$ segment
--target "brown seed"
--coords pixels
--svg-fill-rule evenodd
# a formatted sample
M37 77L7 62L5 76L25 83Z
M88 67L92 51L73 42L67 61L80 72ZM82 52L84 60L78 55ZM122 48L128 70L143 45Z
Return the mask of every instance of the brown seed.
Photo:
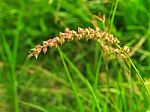
M43 47L43 53L45 54L47 51L47 47Z

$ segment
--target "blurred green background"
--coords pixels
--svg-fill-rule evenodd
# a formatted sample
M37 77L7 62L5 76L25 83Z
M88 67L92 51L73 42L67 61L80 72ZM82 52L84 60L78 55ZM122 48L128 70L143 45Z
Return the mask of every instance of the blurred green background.
M132 55L131 58L145 81L145 83L150 89L150 0L70 0L0 0L0 112L100 112L149 112L150 108L149 99L146 91L136 74L135 70L129 64L129 66L124 63L120 63L116 60L110 60L108 61L101 58L101 50L98 44L91 41L84 41L84 40L67 43L60 47L61 51L69 59L64 60L73 80L73 84L69 82L66 70L63 66L62 60L57 48L49 49L46 55L40 54L38 60L33 59L27 59L30 49L48 39L59 35L59 32L63 32L67 28L77 30L78 26L85 28L88 27L94 28L92 21L96 20L98 25L101 26L101 22L94 18L94 15L101 16L105 16L106 20L105 21L106 25L105 30L108 30L110 26L114 7L117 6L114 21L113 21L111 33L117 37L121 42L121 46L126 45L130 46ZM90 83L88 87L79 77L80 72L85 79ZM98 80L98 85L94 87L96 80Z

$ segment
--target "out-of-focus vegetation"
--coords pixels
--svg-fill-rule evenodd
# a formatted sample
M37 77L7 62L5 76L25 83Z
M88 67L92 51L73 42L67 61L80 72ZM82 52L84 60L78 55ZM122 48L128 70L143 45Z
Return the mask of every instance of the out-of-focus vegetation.
M100 28L101 22L94 17L95 14L100 17L105 16L105 30L108 31L111 25L111 33L115 35L121 41L121 45L128 45L131 49L131 58L144 80L146 85L150 88L150 6L150 0L74 0L0 0L0 112L81 112L110 112L108 111L116 112L150 112L150 103L149 98L145 89L131 64L116 60L107 60L102 57L101 50L98 44L91 41L86 42L84 41L78 41L64 44L63 46L60 46L60 51L56 48L50 49L46 55L40 55L38 60L32 59L27 59L28 51L36 45L43 41L58 35L66 29L64 28L77 29L79 25L81 27L90 27L94 28L92 22L96 20ZM111 22L115 5L117 9L115 14L114 21ZM118 1L118 5L115 4ZM90 82L86 82L87 79Z

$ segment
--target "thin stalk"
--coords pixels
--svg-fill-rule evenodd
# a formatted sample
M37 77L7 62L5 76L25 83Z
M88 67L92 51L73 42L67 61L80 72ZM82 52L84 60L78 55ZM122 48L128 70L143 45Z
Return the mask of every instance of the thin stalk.
M148 87L146 85L140 73L128 55L128 54L126 54L125 52L124 53L127 58L131 64L132 66L135 70L139 78L140 78L141 81L147 92L148 93L149 99L150 99L150 93ZM121 49L121 47L117 45L118 48ZM149 101L150 101L150 100Z
M17 29L16 30L13 49L12 55L13 55L12 57L11 70L13 81L13 86L14 100L15 112L19 112L19 101L18 92L17 87L18 89L18 84L16 70L17 55L17 54L19 46L19 36L21 31L23 27L22 19L24 12L24 1L22 0L20 0L19 4L20 6L20 10L18 14L18 20L16 26Z
M110 23L109 32L111 32L114 20L114 19L116 12L119 0L116 0L116 1L112 15Z
M93 90L93 89L88 81L86 82L89 87L90 90L96 103L97 104L99 105L99 103L97 99L96 95ZM98 111L101 112L101 110L99 106L98 107Z
M106 59L104 62L106 70L107 76L106 75L107 83L107 91L106 95L107 99L110 99L110 78L109 74L108 63ZM107 104L107 108L106 108L108 112L109 104Z
M12 103L14 107L14 111L17 112L19 112L19 105L18 101L17 86L16 75L15 71L15 67L14 58L11 57L13 56L11 50L10 52L10 47L5 37L3 36L2 35L2 40L6 54L8 61L8 62L10 65L10 70L9 75L11 76L8 76L8 81L10 82L9 86L11 87L9 88L12 96L11 99L12 97Z
M41 111L42 112L51 112L37 105L30 103L22 101L21 102L23 105L31 107Z
M94 87L94 92L96 93L98 82L99 76L100 66L101 68L102 55L100 53L100 55L96 69L96 73ZM91 111L94 112L95 112L95 102L91 101L93 102L92 105Z
M96 75L95 79L94 88L96 90L98 84L99 74L100 68L101 66L102 56L101 53L98 61L98 64L96 70Z
M84 109L81 101L78 95L77 89L75 85L76 84L74 84L69 71L64 59L62 52L58 46L58 51L59 51L62 62L66 72L68 78L71 84L74 94L76 97L77 103L80 109L80 112L84 112Z
M77 74L82 81L90 90L92 94L97 105L98 111L101 112L101 108L100 108L98 99L95 92L94 91L90 84L88 80L84 78L82 74L76 67L69 59L65 54L61 52L61 54L65 60L69 63L72 68L73 70L74 68L74 72L75 70ZM60 49L59 48L59 50L60 50ZM89 85L90 85L90 86L89 87Z
M144 81L140 73L132 61L129 57L130 56L126 55L131 64L135 70L142 83L146 90L148 94L148 95L150 99L150 94L149 90Z

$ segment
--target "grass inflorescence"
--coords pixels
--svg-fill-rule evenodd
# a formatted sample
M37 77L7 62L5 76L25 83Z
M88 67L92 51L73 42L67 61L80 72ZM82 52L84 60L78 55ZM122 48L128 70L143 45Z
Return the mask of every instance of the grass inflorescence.
M43 51L44 55L47 51L48 47L56 47L63 44L67 41L67 42L79 40L83 39L87 40L91 40L95 41L99 43L101 47L104 52L104 53L108 54L112 57L113 56L117 56L123 58L127 57L123 54L125 53L128 54L129 52L130 51L128 46L124 46L122 49L119 45L120 41L115 37L113 35L106 32L103 32L99 30L95 30L91 28L81 28L79 27L77 31L71 30L69 30L64 33L60 33L59 37L56 37L52 39L46 40L48 41L43 41L43 45L37 45L35 48L31 49L31 51L28 57L31 58L29 57L35 56L36 60L41 51Z

